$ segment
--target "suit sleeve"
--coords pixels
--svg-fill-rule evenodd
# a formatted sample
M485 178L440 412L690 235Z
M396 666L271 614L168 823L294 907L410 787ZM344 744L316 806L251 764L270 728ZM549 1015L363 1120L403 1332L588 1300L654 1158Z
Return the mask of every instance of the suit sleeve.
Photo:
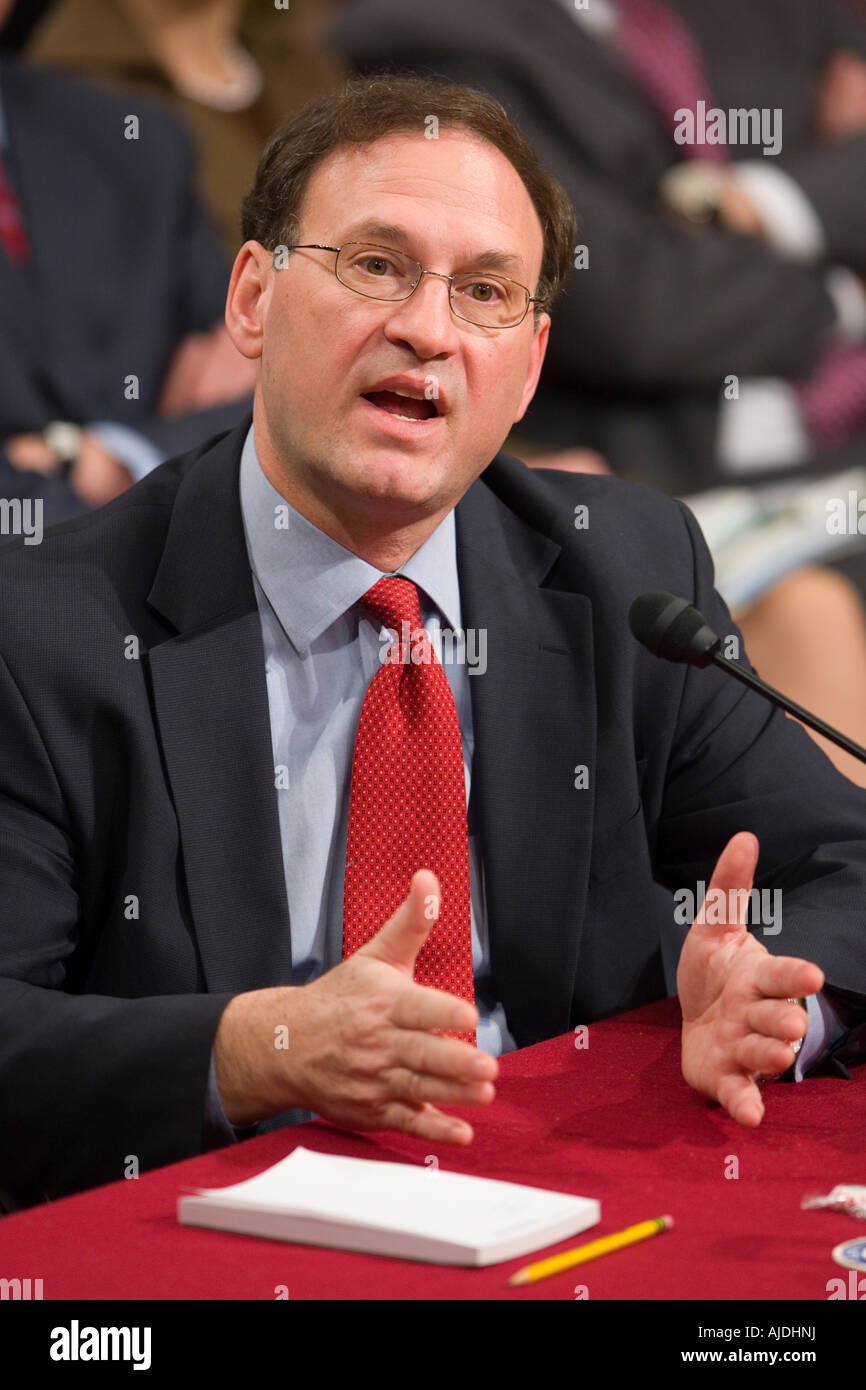
M203 1112L213 1038L230 995L184 995L122 999L74 992L66 968L74 948L82 946L75 848L60 789L36 725L5 663L0 657L0 1185L24 1204L122 1178L133 1157L142 1171L204 1151Z
M761 850L754 887L780 894L774 921L751 921L751 928L771 953L812 959L824 970L827 994L846 1026L866 1019L866 792L841 775L801 726L715 667L688 668L671 740L656 845L656 876L672 890L709 882L721 849L738 830L749 830L757 836ZM743 660L742 638L714 587L712 562L694 517L680 504L694 554L694 602L720 637L737 637Z

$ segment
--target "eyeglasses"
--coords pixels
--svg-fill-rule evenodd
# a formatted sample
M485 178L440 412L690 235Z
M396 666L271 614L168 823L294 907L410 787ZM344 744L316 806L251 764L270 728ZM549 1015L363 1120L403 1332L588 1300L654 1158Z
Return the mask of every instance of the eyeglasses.
M362 296L377 300L398 301L408 299L426 274L448 281L450 306L457 317L476 325L498 329L518 326L524 319L531 303L542 302L531 295L526 287L507 277L476 272L464 272L448 276L423 269L417 261L396 249L363 243L349 242L338 248L316 244L286 246L286 250L319 249L335 253L334 273L341 284Z

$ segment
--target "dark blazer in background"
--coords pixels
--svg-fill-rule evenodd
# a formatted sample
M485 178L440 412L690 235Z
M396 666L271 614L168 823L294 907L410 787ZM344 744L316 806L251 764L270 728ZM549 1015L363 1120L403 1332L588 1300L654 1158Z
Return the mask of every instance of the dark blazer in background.
M130 1153L147 1169L201 1151L208 1062L220 1015L233 994L291 981L290 915L282 864L261 629L242 528L238 480L245 425L202 449L166 463L113 504L48 532L40 547L17 542L0 550L0 1184L27 1202L119 1178ZM457 553L464 626L487 631L487 671L471 677L475 742L470 817L480 833L495 987L519 1047L666 995L660 936L671 929L673 904L652 879L674 888L705 882L730 835L748 828L761 838L758 884L784 888L782 932L762 938L770 950L816 960L839 1004L866 1002L866 794L842 777L799 727L715 669L699 671L655 660L629 635L626 612L637 593L662 587L692 598L722 634L735 630L712 586L711 562L690 513L660 494L610 478L534 472L500 454L456 507ZM576 505L588 506L588 529L574 529ZM589 768L589 788L574 786L579 765Z
M389 67L442 76L487 90L499 99L545 165L564 185L578 216L578 242L589 247L589 269L571 271L557 307L539 390L516 434L546 448L585 446L600 450L618 473L674 491L695 491L720 480L715 457L718 402L726 376L798 378L811 373L836 314L817 269L786 261L753 238L684 226L661 214L656 195L659 179L681 155L629 71L554 0L391 0L354 0L344 5L331 30L331 41L342 56L362 73ZM827 145L809 132L815 76L831 53L843 46L866 53L866 26L829 0L670 0L700 44L714 98L721 107L783 108L783 153L766 161L791 171L821 215L828 238L827 260L866 270L866 135ZM862 457L863 442L833 457L815 459L816 468L831 467ZM733 159L763 157L756 147L731 146Z
M157 417L156 405L171 355L185 334L209 329L223 318L228 269L212 228L194 192L193 159L188 139L175 119L157 103L100 90L63 75L39 71L0 54L0 96L8 142L6 159L23 208L33 257L24 268L12 267L0 246L0 439L40 429L57 418L83 424L109 419L139 430L169 455L189 448L237 421L250 407L242 401L170 420ZM0 495L32 492L39 478L16 472L0 457ZM139 117L139 139L124 139L125 117ZM139 399L125 399L125 378L138 376Z

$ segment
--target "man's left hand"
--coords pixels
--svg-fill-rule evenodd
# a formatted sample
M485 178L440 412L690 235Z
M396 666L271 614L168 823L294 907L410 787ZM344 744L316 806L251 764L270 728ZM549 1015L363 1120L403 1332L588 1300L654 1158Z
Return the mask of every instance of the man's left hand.
M788 1001L818 992L825 982L820 967L800 958L773 956L745 927L749 895L760 849L755 835L741 831L730 840L718 860L703 905L686 938L678 965L677 986L682 1012L682 1070L687 1083L721 1104L739 1124L750 1127L759 1125L765 1110L756 1077L780 1075L793 1063L790 1043L805 1035L809 1021L803 1008ZM705 919L719 917L718 925Z

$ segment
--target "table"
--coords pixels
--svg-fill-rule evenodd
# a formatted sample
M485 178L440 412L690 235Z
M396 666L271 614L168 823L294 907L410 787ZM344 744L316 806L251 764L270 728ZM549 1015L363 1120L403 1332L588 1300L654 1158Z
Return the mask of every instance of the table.
M863 1225L840 1213L799 1210L804 1193L827 1192L838 1182L866 1182L866 1066L849 1081L834 1077L765 1086L765 1118L757 1130L746 1130L685 1085L679 1069L679 1010L676 1000L668 1000L504 1056L493 1105L462 1111L476 1128L472 1146L454 1149L392 1133L354 1134L320 1122L272 1133L0 1220L0 1275L42 1277L44 1299L379 1299L713 1299L828 1299L828 1280L849 1277L831 1258L832 1246L866 1232ZM506 1288L504 1279L533 1256L482 1269L459 1269L177 1226L175 1201L184 1188L221 1186L249 1177L283 1157L299 1143L322 1152L431 1165L600 1198L603 1218L598 1228L545 1250L551 1254L650 1217L671 1213L674 1230L528 1288Z

